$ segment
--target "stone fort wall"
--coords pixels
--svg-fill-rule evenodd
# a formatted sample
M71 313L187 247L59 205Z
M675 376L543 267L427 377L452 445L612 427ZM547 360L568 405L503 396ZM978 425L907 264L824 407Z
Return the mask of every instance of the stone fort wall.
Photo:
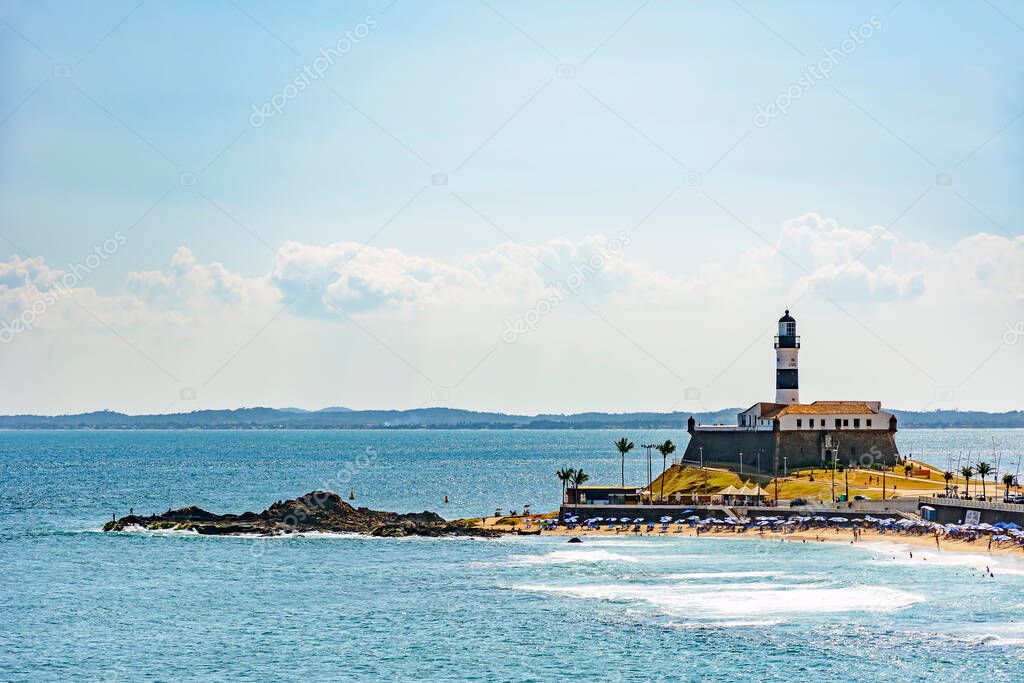
M751 472L772 473L782 471L784 460L789 469L830 466L831 460L826 464L823 459L825 434L832 434L833 444L838 443L838 462L845 465L852 464L867 468L877 463L892 465L900 459L893 432L886 430L833 430L772 431L711 430L694 429L682 458L694 462L700 462L702 450L705 465L739 470L741 461L744 473Z

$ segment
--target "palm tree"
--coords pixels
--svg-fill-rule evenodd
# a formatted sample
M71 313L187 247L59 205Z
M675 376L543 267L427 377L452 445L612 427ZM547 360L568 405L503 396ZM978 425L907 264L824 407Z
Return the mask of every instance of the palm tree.
M946 494L948 498L950 491L950 482L954 479L954 475L951 471L943 472L943 478L946 484Z
M965 479L965 492L969 493L969 487L970 479L974 476L975 472L971 466L965 466L960 468L960 472L961 476Z
M675 444L670 440L666 440L664 443L656 446L657 450L663 455L663 470L661 478L661 492L660 497L663 502L664 500L664 494L665 476L667 460L667 456L675 452L676 448Z
M1009 498L1009 489L1014 483L1015 476L1010 473L1005 473L1002 478L1002 482L1004 485L1004 501Z
M578 507L579 501L579 487L584 483L589 480L589 476L581 469L579 470L572 470L572 475L570 479L573 488L576 489L575 499L575 503Z
M992 472L992 467L986 462L979 462L976 467L977 468L977 472L982 481L983 492L982 493L982 497L985 498L985 477Z
M567 486L574 476L577 471L571 468L564 468L557 471L556 475L560 480L562 484L562 502L565 503L565 495Z
M614 443L620 453L621 457L621 486L624 486L624 463L626 454L634 448L634 443L624 437Z

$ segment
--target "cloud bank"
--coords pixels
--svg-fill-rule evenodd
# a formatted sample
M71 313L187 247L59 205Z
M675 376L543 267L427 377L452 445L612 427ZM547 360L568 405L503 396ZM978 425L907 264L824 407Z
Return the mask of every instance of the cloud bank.
M443 260L350 241L319 245L285 242L270 273L251 275L231 271L220 262L201 263L186 246L180 247L160 270L129 273L123 291L98 293L86 280L34 317L33 328L9 341L4 356L7 369L25 373L55 354L73 354L101 365L142 353L159 383L207 385L211 405L251 404L258 378L242 379L245 368L280 374L278 392L267 391L268 402L306 404L302 397L322 394L325 402L369 406L368 396L395 408L430 403L432 386L463 384L461 406L514 410L670 408L686 390L696 388L710 408L759 399L770 368L756 342L783 306L792 305L802 312L820 355L849 354L855 367L813 369L823 386L844 386L910 409L928 406L939 388L959 387L954 397L997 408L1011 396L985 374L1019 371L1022 349L1000 347L1004 326L1024 318L1024 242L979 232L942 251L923 243L903 240L881 227L852 228L811 212L781 224L775 243L749 247L728 264L682 264L678 271L659 271L630 253L629 240L612 254L608 237L594 235L575 242L559 238L533 245L502 243L490 250ZM15 258L0 264L0 315L9 322L29 311L57 287L69 270L48 265L41 257ZM115 393L91 404L153 410L160 401L149 395L173 396L179 387L146 388L155 382L138 368L124 375L123 392L147 396L148 403L119 404ZM638 403L639 388L618 392L607 386L654 373L666 376L655 400ZM533 314L535 334L510 346L501 336L508 323ZM558 307L542 304L560 292ZM594 402L579 404L581 392Z

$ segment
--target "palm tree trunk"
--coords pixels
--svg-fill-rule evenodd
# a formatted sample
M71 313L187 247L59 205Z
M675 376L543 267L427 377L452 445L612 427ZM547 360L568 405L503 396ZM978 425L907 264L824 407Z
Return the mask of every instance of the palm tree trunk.
M624 466L625 452L621 452L621 486L624 487Z
M665 478L667 459L667 454L663 454L663 471L661 477L661 490L660 497L662 502L664 503L664 494Z

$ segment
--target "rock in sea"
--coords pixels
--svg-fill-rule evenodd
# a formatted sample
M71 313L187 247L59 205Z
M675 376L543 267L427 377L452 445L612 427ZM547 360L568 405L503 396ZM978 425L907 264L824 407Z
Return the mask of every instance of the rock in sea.
M220 515L192 506L151 516L130 515L107 523L103 531L123 531L138 527L151 530L166 529L188 530L207 535L277 535L310 532L352 532L384 537L425 536L462 536L493 537L503 535L499 530L481 528L464 521L447 521L433 512L410 513L402 514L353 507L335 493L317 490L293 500L279 501L260 513L250 512Z

